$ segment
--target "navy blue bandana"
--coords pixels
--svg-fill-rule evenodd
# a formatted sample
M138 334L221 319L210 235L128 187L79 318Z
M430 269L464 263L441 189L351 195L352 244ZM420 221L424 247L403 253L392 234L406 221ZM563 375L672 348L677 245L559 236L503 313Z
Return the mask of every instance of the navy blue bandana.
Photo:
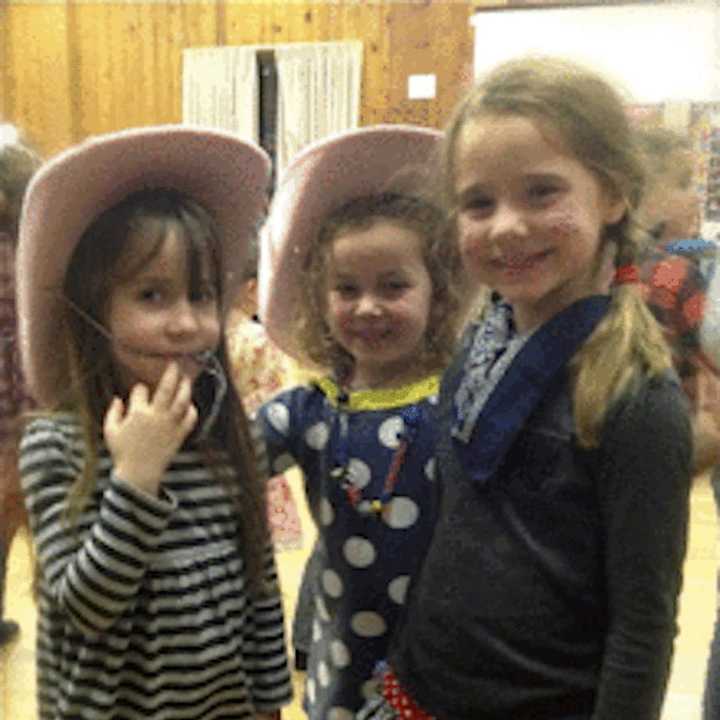
M575 302L528 336L515 335L509 307L503 303L498 303L477 330L455 398L456 417L452 431L455 447L470 477L480 486L485 485L494 475L518 433L551 386L566 369L568 363L608 311L610 296L592 296ZM489 386L490 392L483 388L483 382Z

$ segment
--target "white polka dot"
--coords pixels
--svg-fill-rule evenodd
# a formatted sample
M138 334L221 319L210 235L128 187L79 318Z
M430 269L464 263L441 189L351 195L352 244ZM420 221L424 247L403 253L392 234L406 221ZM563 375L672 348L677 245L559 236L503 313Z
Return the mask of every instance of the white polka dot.
M267 417L270 423L275 430L285 435L287 435L289 428L289 411L287 407L280 402L272 402L267 409Z
M322 621L326 622L330 622L330 616L328 612L327 607L324 600L321 595L316 595L315 598L316 609L318 616Z
M309 427L305 434L305 441L310 448L319 451L325 448L329 438L329 428L325 422L319 422Z
M394 416L385 420L380 426L378 430L378 436L379 440L382 445L391 449L397 448L399 444L399 440L398 435L404 430L404 424L401 416Z
M317 619L314 619L312 629L312 638L313 642L319 642L322 637L322 630L320 624Z
M350 665L351 660L351 656L349 651L345 644L338 640L331 642L330 653L333 664L340 669L344 668Z
M322 584L326 594L335 599L340 598L343 593L343 584L339 575L335 571L328 569L322 573Z
M370 483L371 477L371 471L369 466L361 460L357 458L351 458L348 464L348 472L349 478L353 485L361 489L365 487Z
M437 393L432 395L428 396L428 402L433 405L436 405L438 402L438 397Z
M408 586L409 585L410 577L406 575L396 577L396 578L391 581L388 587L388 595L393 601L399 605L404 605Z
M378 637L384 634L387 628L384 620L379 614L369 611L361 611L353 615L351 619L351 628L359 637Z
M373 564L376 558L376 552L373 546L367 539L355 536L348 539L345 543L343 549L344 556L346 560L352 567L359 568L366 568Z
M321 661L318 666L318 680L320 684L323 688L327 688L330 682L330 675L328 667L326 661Z
M397 529L406 529L413 525L417 520L419 516L419 509L416 503L408 497L394 497L387 506L383 515L383 519L386 524L392 528Z
M334 707L329 710L327 717L328 720L352 720L355 718L355 714L347 709L339 707Z
M322 498L320 502L320 507L319 511L320 519L321 524L326 527L332 524L334 520L334 512L333 508L331 504L326 498Z
M283 454L274 459L273 465L273 471L278 474L284 472L288 469L296 465L296 461L291 455L287 454Z
M377 679L371 679L363 684L361 688L361 694L366 700L373 699L379 694L379 684Z
M314 678L308 678L306 685L306 692L308 699L311 704L314 704L316 699L316 686Z
M425 465L424 471L427 479L434 482L436 475L436 463L435 458L430 458Z

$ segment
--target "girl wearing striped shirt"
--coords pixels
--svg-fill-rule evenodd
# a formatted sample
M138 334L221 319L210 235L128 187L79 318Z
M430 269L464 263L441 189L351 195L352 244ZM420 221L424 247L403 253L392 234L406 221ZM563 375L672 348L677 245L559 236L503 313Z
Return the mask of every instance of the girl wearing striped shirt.
M18 261L21 351L29 386L43 411L26 427L21 445L20 469L38 563L38 700L41 719L151 720L274 719L291 695L283 628L283 615L264 509L267 462L228 377L228 365L222 331L224 313L237 287L245 245L258 221L268 177L269 160L261 150L224 133L171 126L131 130L93 139L59 156L41 169L28 191L22 217Z

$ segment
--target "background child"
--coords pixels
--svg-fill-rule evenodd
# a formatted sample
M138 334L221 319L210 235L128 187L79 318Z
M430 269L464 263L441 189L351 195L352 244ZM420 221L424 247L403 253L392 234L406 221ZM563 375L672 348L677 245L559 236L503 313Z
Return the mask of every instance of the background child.
M20 629L16 622L3 619L5 588L5 570L6 558L16 532L26 521L17 468L17 445L19 438L19 416L29 403L23 388L16 342L15 279L15 249L21 205L27 184L40 163L38 155L14 125L0 123L0 647L15 637Z
M693 172L692 146L688 138L673 130L662 127L647 127L638 129L637 138L647 169L647 184L638 214L638 220L648 232L655 245L663 246L674 240L692 238L698 235L700 227L700 199L694 187Z
M245 244L259 216L270 163L262 151L228 134L173 126L132 130L96 138L60 155L41 170L29 188L22 218L18 260L20 327L24 370L43 413L26 428L21 445L21 477L39 562L38 685L40 717L159 719L270 718L291 695L284 643L283 618L264 509L263 481L267 468L261 445L253 443L240 401L227 379L228 365L221 331L223 312L236 292Z
M243 400L244 409L250 416L254 415L262 403L292 383L293 371L292 360L271 342L257 316L257 279L258 245L254 238L249 245L240 293L227 322L227 341L233 379ZM275 549L299 548L303 539L299 515L286 477L281 474L270 479L267 488L269 526Z
M295 158L280 181L263 235L260 281L261 316L273 340L301 361L325 368L325 374L314 384L289 390L262 408L261 415L274 471L297 462L304 470L310 507L319 532L319 546L310 562L321 558L315 577L313 634L308 663L305 704L310 719L351 718L363 701L364 686L377 660L383 657L405 599L407 585L427 545L435 516L437 496L433 473L433 412L438 376L455 338L456 299L436 250L441 214L417 194L422 171L437 146L440 133L406 126L382 126L346 133L314 145Z
M646 233L647 239L640 263L640 272L645 300L663 329L673 354L674 364L694 409L695 438L694 449L696 474L705 471L718 460L718 434L711 419L697 413L698 383L704 380L703 375L708 372L708 363L701 351L700 330L705 304L707 285L699 264L692 255L681 256L668 251L675 241L692 238L697 234L699 226L699 200L692 186L691 148L688 139L673 131L660 126L636 129L636 137L646 169L647 191L638 210L639 224Z
M235 382L247 412L254 415L262 403L293 383L293 364L291 358L280 350L269 338L257 315L257 284L258 244L255 239L250 244L238 300L228 319L228 350ZM302 542L302 530L299 514L286 476L282 473L270 479L267 490L269 527L275 548L298 548ZM312 610L314 602L308 590L313 584L305 570L293 617L292 640L295 669L305 671L311 639Z
M444 495L441 512L422 570L418 573L378 699L371 701L358 717L544 720L649 720L659 716L670 663L686 533L691 444L687 410L660 331L632 284L638 280L633 215L641 196L643 175L621 99L603 79L575 64L535 57L503 63L473 89L457 109L445 134L443 180L452 240L470 277L496 291L485 319L469 328L463 347L444 376L439 401L437 468ZM607 297L607 259L615 256L616 285Z

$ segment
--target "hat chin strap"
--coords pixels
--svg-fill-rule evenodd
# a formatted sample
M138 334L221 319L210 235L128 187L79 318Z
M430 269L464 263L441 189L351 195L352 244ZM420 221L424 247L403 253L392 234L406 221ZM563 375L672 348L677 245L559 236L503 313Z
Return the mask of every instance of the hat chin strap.
M204 371L208 373L213 379L215 384L215 390L213 402L210 412L205 419L198 435L198 439L202 441L206 440L218 416L222 402L227 392L228 383L226 375L222 366L215 354L210 350L206 350L196 355L202 364Z

